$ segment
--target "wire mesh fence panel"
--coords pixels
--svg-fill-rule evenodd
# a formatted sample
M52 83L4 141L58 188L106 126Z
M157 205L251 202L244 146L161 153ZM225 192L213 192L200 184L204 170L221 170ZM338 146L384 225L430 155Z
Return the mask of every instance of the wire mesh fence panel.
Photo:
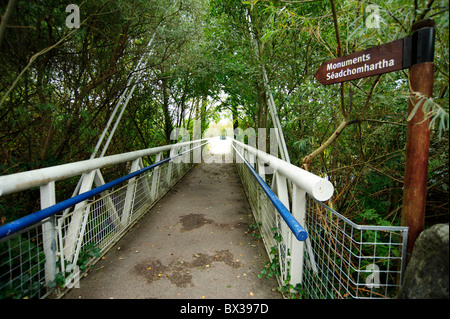
M390 298L395 297L399 289L406 256L407 227L385 226L368 226L358 225L354 223L325 205L313 199L308 196L306 227L308 232L310 249L305 250L305 265L306 269L303 281L303 290L309 298Z
M293 287L305 298L333 299L344 298L395 298L401 283L401 278L405 264L406 253L407 227L358 225L341 215L322 203L307 195L307 209L305 219L305 227L308 234L304 247L302 269L292 266L292 248L294 237L287 224L283 221L270 200L252 175L249 168L244 164L236 163L238 171L268 254L271 260L270 269L262 272L275 274L281 286L289 284L293 273L302 273L302 281L300 286Z
M42 222L19 233L17 233L0 241L0 299L18 299L41 298L47 296L51 291L51 287L47 287L45 271L46 261L44 250L44 245L42 229Z
M0 298L45 298L51 294L60 292L64 289L73 287L90 264L94 262L106 251L141 217L192 167L192 163L178 163L166 162L155 169L133 178L119 185L76 205L76 207L52 217L56 224L52 228L58 229L49 236L43 235L43 223L39 223L28 229L5 238L0 241ZM50 247L56 255L56 261L48 262L45 252ZM51 243L44 242L44 238L50 238ZM53 267L53 271L48 271L47 267ZM72 227L75 222L79 227Z
M242 163L237 163L236 166L240 176L247 198L252 209L253 215L258 226L259 232L270 260L265 269L262 269L262 275L271 277L275 275L280 285L284 285L289 281L290 275L290 253L292 233L277 212L275 207L254 177L246 165Z
M78 238L78 258L76 259L77 265L82 271L86 266L86 264L106 251L123 235L125 231L149 210L159 198L165 194L191 167L191 165L175 164L169 162L158 167L158 172L147 173L132 179L116 189L112 189L93 199L86 203L84 207L78 209L84 212L84 221L79 232L83 232ZM70 223L72 214L77 213L74 211L59 221L63 224L60 228L60 241L63 247L68 246L66 245L68 227L64 225ZM154 178L158 178L158 188L153 199L151 195L151 187ZM175 171L178 171L177 165L182 165L183 170L175 174L171 174ZM71 259L66 259L65 263L71 263ZM63 256L67 255L64 251L59 255ZM171 169L170 165L174 165Z

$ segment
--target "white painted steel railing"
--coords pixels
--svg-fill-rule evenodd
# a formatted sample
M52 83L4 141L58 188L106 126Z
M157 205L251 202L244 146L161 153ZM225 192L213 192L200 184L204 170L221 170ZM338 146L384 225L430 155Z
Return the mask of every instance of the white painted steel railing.
M40 186L41 194L41 211L9 224L0 228L0 298L43 298L52 294L56 294L75 285L85 269L107 250L195 164L201 162L201 148L208 139L175 144L52 167L12 175L0 176L0 194L5 195ZM55 182L79 175L83 176L78 191L78 197L89 196L76 204L70 204L77 196L56 205ZM126 163L130 166L130 178L125 179L111 189L108 185L116 181L105 183L101 172L102 168L118 166ZM140 173L145 170L143 157L154 156L154 167L150 170ZM41 220L39 216L47 216L42 213L53 210L61 211ZM65 209L58 209L58 205L68 202ZM170 152L170 158L163 159L164 152ZM98 187L91 191L93 183ZM90 197L90 192L99 194Z
M384 226L358 225L338 213L323 203L332 196L334 189L330 182L270 155L232 139L236 153L235 159L244 188L267 251L276 265L272 265L266 272L277 276L280 285L294 288L304 298L324 299L351 298L394 298L400 286L406 262L406 249L408 228L399 226ZM270 184L273 191L306 231L307 239L299 242L281 218L273 204L253 175L252 170L258 172L260 177ZM245 163L243 159L250 163L252 169Z
M306 214L306 193L320 201L328 200L333 195L334 187L329 181L282 160L236 140L232 140L235 151L235 159L242 182L268 254L275 257L273 262L277 263L276 267L272 267L269 271L276 275L280 285L295 287L302 284L305 245L309 244L308 238L302 241L298 240L295 235L278 213L277 209L259 183L257 183L252 170L257 172L264 182L270 183L267 179L271 179L271 189L296 220L304 227ZM245 161L253 167L249 168Z
M201 144L208 139L160 147L58 166L29 172L0 177L0 191L3 195L35 187L40 187L42 212L57 206L55 199L55 182L75 176L83 176L77 192L80 196L101 189L95 196L90 196L44 219L39 219L11 233L0 227L0 298L43 298L52 293L57 293L76 285L84 270L106 251L162 196L188 171L193 164L201 161ZM295 287L305 298L393 298L400 285L405 262L406 250L407 227L360 226L354 223L322 203L331 197L334 191L332 184L328 181L268 154L230 138L235 152L234 160L268 254L277 263L276 268L271 268L282 286ZM255 178L255 174L271 186L271 191L305 231L300 237L293 233L269 195ZM127 163L133 177L125 179L112 188L107 187L111 182L105 183L101 170L107 167L115 167ZM153 161L161 164L141 174L145 156L152 156ZM173 157L163 160L163 152L170 152ZM90 191L94 183L98 187Z
M376 299L395 298L401 285L406 264L407 250L408 227L396 226L358 225L322 203L308 196L307 201L306 228L308 229L311 248L305 255L305 276L302 286L305 297L317 299Z

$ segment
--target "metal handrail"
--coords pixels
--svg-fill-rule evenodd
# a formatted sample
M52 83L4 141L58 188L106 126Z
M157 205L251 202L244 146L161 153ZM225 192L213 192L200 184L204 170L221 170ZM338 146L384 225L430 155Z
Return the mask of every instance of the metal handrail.
M233 139L233 143L234 143L242 147L259 159L264 163L268 164L273 170L279 172L285 176L289 176L289 180L294 184L314 198L319 201L325 201L331 198L334 192L334 187L330 181L280 159L255 148Z
M264 181L250 164L238 150L232 145L238 155L242 158L244 162L258 182L278 212L291 230L296 238L300 241L304 241L307 239L308 235L306 231L294 217L271 189Z
M193 141L178 143L142 150L87 160L66 164L19 173L0 176L0 196L6 195L36 187L45 185L52 181L56 181L80 175L108 166L136 160L136 159L166 151L170 151L174 147L183 147L195 143L204 141L209 139L202 139Z
M0 226L0 240L16 233L62 211L112 188L117 185L142 174L154 168L172 160L208 143L206 142L188 150L167 158L151 165L102 185L89 191L83 193L46 208L18 219L2 226ZM191 144L193 142L188 142L170 145L172 148L174 145L181 146L187 143Z

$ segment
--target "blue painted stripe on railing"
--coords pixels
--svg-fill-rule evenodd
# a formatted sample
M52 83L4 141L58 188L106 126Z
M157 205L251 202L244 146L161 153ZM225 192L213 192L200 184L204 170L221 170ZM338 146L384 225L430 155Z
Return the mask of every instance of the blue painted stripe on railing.
M144 173L154 168L182 155L206 144L204 143L191 149L153 164L137 171L107 183L96 188L68 199L49 207L18 219L0 227L0 240L6 237L29 227L39 222L79 203L97 195L126 181Z
M256 171L248 162L237 150L233 144L233 147L236 151L243 160L267 195L288 226L291 230L296 238L300 241L304 241L307 239L308 235L306 231L289 211L281 201L271 189L264 181Z

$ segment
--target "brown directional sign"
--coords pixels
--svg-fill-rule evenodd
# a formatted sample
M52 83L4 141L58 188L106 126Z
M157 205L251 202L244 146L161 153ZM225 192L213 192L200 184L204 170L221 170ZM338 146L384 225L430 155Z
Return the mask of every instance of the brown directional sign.
M404 65L403 58L404 39L400 39L395 41L361 51L342 57L337 58L323 63L315 74L316 79L322 84L326 85L348 81L403 69L410 66Z

